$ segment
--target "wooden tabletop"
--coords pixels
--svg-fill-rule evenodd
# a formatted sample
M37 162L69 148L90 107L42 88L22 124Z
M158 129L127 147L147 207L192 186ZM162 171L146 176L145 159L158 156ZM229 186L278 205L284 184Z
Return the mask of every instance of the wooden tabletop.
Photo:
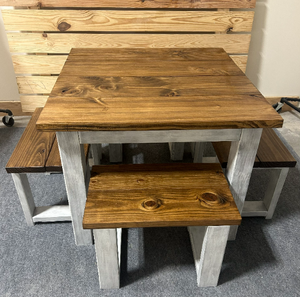
M46 131L67 131L98 130L102 131L149 130L215 129L271 127L282 127L283 120L232 60L222 48L185 49L77 49L72 50L51 93L37 124L37 128Z

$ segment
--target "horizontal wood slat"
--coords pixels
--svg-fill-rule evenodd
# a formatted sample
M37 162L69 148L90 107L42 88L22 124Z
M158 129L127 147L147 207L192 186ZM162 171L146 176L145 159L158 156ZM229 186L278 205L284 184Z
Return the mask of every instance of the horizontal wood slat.
M45 104L48 98L48 96L41 96L35 95L37 96L32 95L34 96L21 96L20 98L23 112L34 112L37 107L43 107Z
M7 33L11 53L69 53L72 48L203 48L208 47L223 48L227 53L234 54L244 54L248 52L251 36L250 34L82 34L72 33L68 34L54 33Z
M7 31L59 31L63 32L68 31L105 31L110 32L114 31L131 32L162 32L166 31L171 32L212 32L216 31L223 32L229 31L236 32L250 32L252 27L254 11L141 11L110 11L106 10L102 11L93 10L89 11L77 10L3 10L3 20Z
M67 58L67 55L38 56L36 55L12 55L12 59L14 68L16 74L59 74Z
M30 55L12 55L12 57L14 68L16 74L54 74L58 75L60 73L63 66L68 56L66 55L48 55L44 56ZM240 68L245 73L247 61L248 55L229 55L232 59ZM189 55L188 51L186 52L181 49L178 53L179 54L171 59L174 60L182 61L183 58L189 61L193 61L194 57ZM207 59L214 59L213 53L209 52L208 53ZM141 56L141 60L142 59L146 60L146 58ZM115 59L117 57L111 57L111 59ZM137 50L133 50L134 53ZM170 57L167 58L170 60Z
M113 8L111 7L120 8L254 8L255 6L256 0L182 0L178 1L166 0L147 0L143 1L139 0L100 0L84 0L86 1L78 0L27 0L0 0L0 6L29 7L35 7L39 8L50 7L82 7L105 8Z
M51 91L57 79L57 77L51 76L32 76L24 77L26 76L22 77L17 77L17 82L20 94L49 94Z

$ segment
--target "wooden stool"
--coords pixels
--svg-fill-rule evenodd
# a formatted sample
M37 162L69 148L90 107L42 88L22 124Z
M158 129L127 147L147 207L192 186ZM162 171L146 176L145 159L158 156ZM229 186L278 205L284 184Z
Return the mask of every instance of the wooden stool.
M119 288L119 280L121 243L121 228L181 226L188 226L195 260L198 285L202 287L217 285L229 232L230 225L240 225L241 217L236 206L221 168L220 164L142 164L140 165L127 165L93 166L83 222L83 228L88 229L94 229L95 245L100 283L100 288L106 289L111 288Z
M58 147L57 140L54 132L41 132L36 129L36 122L43 108L37 108L33 114L32 117L24 131L6 166L6 171L12 175L26 221L29 226L33 226L37 222L71 221L71 213L68 205L60 205L36 207L28 180L27 173L37 173L41 174L62 173L62 167ZM87 160L89 146L85 144L84 152Z

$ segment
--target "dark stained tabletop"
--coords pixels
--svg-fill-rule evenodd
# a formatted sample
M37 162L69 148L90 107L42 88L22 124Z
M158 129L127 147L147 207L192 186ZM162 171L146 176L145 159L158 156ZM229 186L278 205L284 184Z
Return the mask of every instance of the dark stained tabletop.
M282 127L283 120L239 68L235 64L222 48L185 49L78 49L72 49L37 123L37 128L46 131L95 131L158 130L210 129Z

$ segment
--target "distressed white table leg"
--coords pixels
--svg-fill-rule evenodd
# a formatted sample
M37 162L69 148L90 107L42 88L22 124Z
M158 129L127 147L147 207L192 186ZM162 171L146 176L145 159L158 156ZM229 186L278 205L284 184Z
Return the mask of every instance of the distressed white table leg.
M289 170L289 168L283 168L281 169L275 169L271 170L271 176L265 195L264 200L263 200L266 207L268 211L267 212L266 219L270 219L272 218L278 201L284 184Z
M28 226L34 226L33 217L34 212L35 208L35 205L30 186L28 180L28 178L26 174L11 173L15 186L20 202L22 207L26 222L27 222Z
M193 162L196 163L203 163L203 157L205 145L205 142L197 142L190 144L192 145L191 149L192 149Z
M121 257L120 253L121 249L121 229L95 229L93 231L94 235L95 247L99 279L101 289L116 289L120 287L120 261Z
M123 157L122 144L109 144L109 154L110 162L115 163L123 162L122 161Z
M86 169L86 163L83 145L80 144L78 134L77 132L56 132L64 176L66 188L71 214L76 245L87 245L92 244L92 234L91 230L84 230L82 226L82 220L85 206L87 190L85 177Z
M102 145L100 144L91 144L90 147L91 147L92 155L94 163L94 165L99 165L101 164L102 154Z
M227 171L226 171L227 179L230 185L230 189L233 196L238 209L241 214L244 204L254 163L262 131L262 128L257 129L242 129L242 132L239 141L233 142L232 141L228 159ZM230 241L235 239L238 226L232 226L230 232L229 237Z
M175 161L179 161L183 159L184 149L184 142L170 142L169 144L170 156L171 160Z
M197 278L197 283L199 287L217 286L222 264L229 233L230 226L195 226L191 227L188 227L195 262Z

